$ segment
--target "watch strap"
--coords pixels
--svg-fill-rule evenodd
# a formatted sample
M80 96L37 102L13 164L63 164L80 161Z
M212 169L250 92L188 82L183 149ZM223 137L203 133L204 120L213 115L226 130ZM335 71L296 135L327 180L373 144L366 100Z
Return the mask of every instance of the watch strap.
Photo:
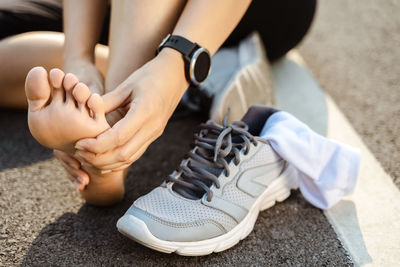
M194 43L190 41L183 37L175 35L171 35L169 34L162 42L159 47L157 51L158 54L162 49L162 48L167 47L177 50L181 53L187 61L190 61L190 56L193 52L195 50L199 47L197 43Z
M164 47L168 47L173 49L181 53L184 61L185 74L187 81L191 84L199 85L206 79L209 74L211 63L211 57L207 49L203 48L196 43L194 43L181 36L174 35L168 34L163 40L156 51L156 56ZM208 60L204 58L204 54L208 55ZM200 79L196 76L198 72ZM197 64L198 62L203 64Z

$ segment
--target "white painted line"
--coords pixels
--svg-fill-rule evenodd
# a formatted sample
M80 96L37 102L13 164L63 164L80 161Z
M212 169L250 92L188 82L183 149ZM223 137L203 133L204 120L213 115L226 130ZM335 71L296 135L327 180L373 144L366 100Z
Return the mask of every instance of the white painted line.
M324 212L342 242L352 257L355 264L359 266L400 266L400 191L396 188L388 174L384 170L331 98L324 93L308 69L306 63L298 52L294 49L284 59L272 65L272 71L274 75L276 103L279 107L292 113L308 124L311 128L322 134L326 126L328 137L359 148L362 154L361 168L359 182L353 195L346 198L332 208Z
M327 110L325 100L325 93L308 70L301 56L296 50L291 50L285 57L271 65L271 69L274 80L275 94L274 92L276 108L287 111L294 115L309 126L313 130L322 135L326 135L327 121Z
M393 183L389 175L385 172L380 164L375 158L340 110L329 96L327 96L328 115L328 137L359 148L362 154L361 170L358 184L353 195L344 199L338 204L332 208L324 212L334 228L342 242L349 252L352 257L355 264L361 266L400 266L400 192Z

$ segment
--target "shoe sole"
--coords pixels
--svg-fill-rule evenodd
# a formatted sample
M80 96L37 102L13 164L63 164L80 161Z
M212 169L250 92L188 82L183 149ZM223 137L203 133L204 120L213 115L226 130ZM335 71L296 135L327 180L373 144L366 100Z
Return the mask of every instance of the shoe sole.
M268 105L273 105L273 92L272 77L262 41L258 34L254 36L250 37L255 48L252 52L257 51L251 55L247 54L250 53L244 49L239 52L245 57L252 57L254 62L243 67L228 83L227 88L223 94L217 96L213 99L213 103L210 110L210 119L220 123L222 122L223 118L229 106L230 112L229 120L232 121L241 119L251 105L257 104Z
M129 238L145 246L158 251L166 253L176 253L185 256L198 256L207 255L216 252L220 252L229 249L248 236L253 229L258 216L259 212L274 206L276 202L281 202L289 197L292 189L298 189L297 172L293 167L288 166L278 178L268 186L268 187L252 206L244 219L230 231L220 236L206 240L191 242L177 242L162 240L154 236L149 230L143 221L132 215L127 214L120 218L117 223L118 231Z

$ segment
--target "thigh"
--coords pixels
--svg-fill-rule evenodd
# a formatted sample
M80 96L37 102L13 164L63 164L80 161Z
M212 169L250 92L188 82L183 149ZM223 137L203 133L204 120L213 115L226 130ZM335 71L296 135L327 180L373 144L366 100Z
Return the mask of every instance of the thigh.
M258 31L264 43L269 60L272 61L281 57L298 44L304 37L311 25L314 15L316 7L316 0L280 0L270 1L254 0L244 16L234 31L223 46L228 46L236 44L253 31Z
M14 1L0 2L0 40L10 36L33 31L48 31L61 32L63 31L62 6L62 0L53 0L51 1L37 0L31 1ZM106 13L102 32L99 43L107 45L108 41L110 13L109 7Z
M61 0L57 0L55 1L11 1L3 2L0 6L0 39L26 32L35 31L55 31L62 32L62 15Z

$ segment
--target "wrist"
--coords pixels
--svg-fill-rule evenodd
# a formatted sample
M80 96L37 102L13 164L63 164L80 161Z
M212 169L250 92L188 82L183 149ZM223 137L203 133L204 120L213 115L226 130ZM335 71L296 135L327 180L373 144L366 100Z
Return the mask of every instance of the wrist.
M185 75L185 61L181 53L172 48L164 47L166 48L162 49L155 59L158 61L168 69L175 78L179 79L179 80L185 88L186 89L189 85Z

